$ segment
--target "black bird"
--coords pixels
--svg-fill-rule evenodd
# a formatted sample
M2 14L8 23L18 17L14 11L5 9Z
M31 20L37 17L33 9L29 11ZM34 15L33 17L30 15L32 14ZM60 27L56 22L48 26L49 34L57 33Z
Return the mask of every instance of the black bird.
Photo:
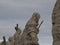
M17 23L15 29L17 32L18 28L18 24Z

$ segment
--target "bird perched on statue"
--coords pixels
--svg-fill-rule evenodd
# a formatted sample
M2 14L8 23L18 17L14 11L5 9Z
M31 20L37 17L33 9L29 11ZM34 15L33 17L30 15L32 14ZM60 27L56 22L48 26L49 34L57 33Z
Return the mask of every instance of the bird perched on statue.
M21 32L21 30L22 29L18 28L18 24L17 23L15 29L16 31L20 30Z
M18 28L18 24L17 23L15 29L17 32Z

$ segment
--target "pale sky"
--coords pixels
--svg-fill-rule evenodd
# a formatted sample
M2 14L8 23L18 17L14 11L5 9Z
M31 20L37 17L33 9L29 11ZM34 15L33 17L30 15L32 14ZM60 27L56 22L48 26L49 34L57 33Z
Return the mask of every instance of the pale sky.
M24 29L24 27L26 23L28 20L29 18L30 20L31 15L32 17L33 12L39 12L41 16L40 23L42 19L43 21L44 19L44 21L41 27L40 26L40 31L38 37L39 35L39 41L40 45L52 45L52 32L51 34L52 28L52 21L51 16L52 18L52 12L54 5L56 1L57 0L0 0L0 38L1 40L4 35L6 38L6 39L13 35L15 33L15 29L14 28L18 22L20 28L23 29Z

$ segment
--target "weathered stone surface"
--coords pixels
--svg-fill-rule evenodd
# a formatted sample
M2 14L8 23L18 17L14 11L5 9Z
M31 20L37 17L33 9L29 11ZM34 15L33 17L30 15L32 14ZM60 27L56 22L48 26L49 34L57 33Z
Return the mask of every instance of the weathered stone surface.
M17 26L16 33L14 35L14 45L19 45L19 42L21 34L21 30L22 29L18 28L18 23Z
M10 37L8 40L8 45L19 45L19 42L21 34L21 30L22 29L18 28L18 23L17 26L15 28L16 31L14 35L12 36L14 37Z
M53 41L53 45L60 45L60 0L57 0L56 4L55 4L52 16L52 31Z
M15 33L12 37L9 37L8 42L7 40L6 45L39 45L38 40L38 36L37 36L39 33L39 27L41 26L42 22L41 22L40 26L39 23L38 23L40 18L40 14L35 12L36 13L33 13L32 17L29 19L25 26L25 28L23 32L24 33L21 33L21 29L19 28L18 27L18 23L17 26L15 28L16 32ZM0 44L3 45L5 43Z
M31 17L29 21L28 19L28 23L27 21L25 28L21 37L21 40L19 40L23 42L21 43L20 41L20 45L39 45L38 40L37 34L39 33L39 29L37 28L40 16L40 14L38 13L33 13L32 17Z

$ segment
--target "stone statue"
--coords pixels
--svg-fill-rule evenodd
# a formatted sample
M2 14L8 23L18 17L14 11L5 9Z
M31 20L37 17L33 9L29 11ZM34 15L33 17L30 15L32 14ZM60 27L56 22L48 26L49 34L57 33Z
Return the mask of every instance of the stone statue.
M9 45L18 45L19 43L21 33L21 29L19 28L18 27L18 23L15 28L16 31L13 37L11 37L8 39L9 43L8 41Z
M28 20L23 31L23 33L21 33L21 29L19 27L18 29L18 24L16 25L15 30L16 30L15 34L11 37L10 36L7 42L7 45L39 45L38 40L38 36L37 36L39 33L39 29L41 25L43 22L43 20L39 26L39 24L40 14L35 12L36 13L33 13L32 17Z
M16 32L14 35L14 45L18 45L19 43L21 33L21 29L19 28L18 27L18 23L15 28Z
M38 26L39 24L38 23L40 18L40 14L35 12L36 13L33 13L32 17L29 19L25 26L25 28L21 37L21 40L19 40L23 42L21 43L19 44L21 45L39 45L38 40L37 34L39 33L39 29Z

